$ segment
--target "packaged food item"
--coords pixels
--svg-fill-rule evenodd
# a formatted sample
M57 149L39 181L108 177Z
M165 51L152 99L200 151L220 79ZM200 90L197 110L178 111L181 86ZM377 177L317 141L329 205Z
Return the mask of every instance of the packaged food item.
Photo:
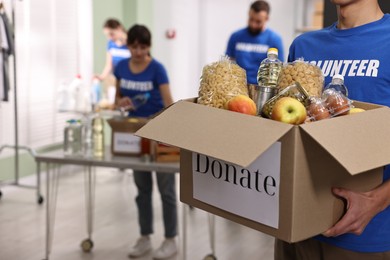
M93 156L96 157L103 157L104 153L104 120L101 116L97 115L92 121L92 138L93 144L92 142L93 150Z
M331 88L324 91L321 98L314 97L310 97L309 102L310 103L307 107L309 121L316 121L320 120L334 117L348 114L353 107L352 100L348 99L343 93L332 88Z
M326 106L331 114L332 116L336 116L348 114L348 113L352 106L352 101L349 99L342 93L333 89L328 89L323 92L322 96L322 100L325 102Z
M335 90L340 92L347 97L348 97L348 90L344 83L344 78L342 75L338 74L337 74L332 77L332 81L327 85L324 87L323 91L325 91L328 89L335 89Z
M262 86L271 86L276 87L278 80L279 75L282 68L283 64L278 58L278 49L276 48L269 48L267 54L267 58L262 61L259 68L257 76L257 80L259 85Z
M308 107L307 108L307 112L310 119L310 121L316 121L329 118L331 117L329 110L326 105L321 98L315 97L310 97L309 101L310 103Z
M248 96L248 92L246 74L245 70L240 67L229 59L230 58L224 56L220 61L209 64L203 68L197 102L200 104L218 108L224 108L226 103L233 97L240 95L244 95Z
M248 86L249 96L256 104L257 111L256 113L257 115L261 115L261 111L264 104L278 92L278 88L277 88L273 86L264 86L249 84Z
M283 89L289 86L295 82L299 82L302 87L307 91L310 96L320 97L322 92L324 81L323 73L319 67L315 65L305 62L302 60L298 60L291 63L285 64L281 70L278 81L278 87Z
M303 87L297 82L296 82L291 85L283 89L277 94L266 102L263 107L261 113L263 117L271 118L273 107L277 101L283 97L291 97L296 99L302 103L305 107L308 105L309 95Z

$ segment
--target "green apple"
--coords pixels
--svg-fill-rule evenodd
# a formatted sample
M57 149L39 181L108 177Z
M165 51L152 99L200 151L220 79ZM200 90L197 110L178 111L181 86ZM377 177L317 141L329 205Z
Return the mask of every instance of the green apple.
M291 97L283 97L276 102L272 110L271 118L274 120L286 123L297 125L304 123L305 119L306 119L307 113L306 109L302 103L296 99Z

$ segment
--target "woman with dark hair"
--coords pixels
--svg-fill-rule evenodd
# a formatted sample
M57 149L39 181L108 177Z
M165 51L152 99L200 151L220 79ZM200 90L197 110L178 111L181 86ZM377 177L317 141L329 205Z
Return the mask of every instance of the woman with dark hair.
M127 36L127 45L131 53L131 57L120 61L115 69L114 74L117 80L116 103L120 108L124 108L131 111L131 116L142 117L148 117L159 112L165 107L169 106L173 101L170 93L168 77L164 66L150 55L151 41L151 33L145 26L139 25L135 25L129 29ZM154 259L164 259L172 256L177 253L177 248L175 238L177 234L177 208L175 184L175 174L157 173L156 176L158 188L161 195L165 233L165 239L160 247L153 254ZM152 172L134 171L134 178L138 191L136 202L138 209L138 218L141 236L131 250L129 257L138 257L148 253L152 248L149 236L153 233L152 186ZM138 97L143 97L143 101L141 105L135 101Z
M110 18L106 21L103 26L103 31L106 36L108 40L107 45L106 61L105 66L101 74L96 77L100 80L104 80L114 69L120 60L130 57L130 53L128 49L126 44L127 36L126 32L122 24L118 20Z

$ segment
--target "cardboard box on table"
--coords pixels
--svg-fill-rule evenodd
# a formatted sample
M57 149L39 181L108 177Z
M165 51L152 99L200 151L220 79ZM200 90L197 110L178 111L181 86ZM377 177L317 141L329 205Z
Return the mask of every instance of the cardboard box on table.
M151 155L153 160L157 162L178 162L180 159L180 149L176 147L168 146L155 141L135 136L134 133L143 126L146 125L149 120L148 118L131 118L122 117L118 118L114 118L107 120L112 129L111 153L115 155L130 156L140 156L142 153Z
M345 204L331 194L331 187L343 187L359 191L367 191L382 183L383 166L390 163L390 108L355 101L354 105L369 110L362 113L344 116L296 126L258 117L250 116L196 104L194 100L180 101L170 107L138 131L136 135L152 139L181 148L180 173L180 198L182 202L289 242L297 242L321 233L333 225L343 215ZM207 182L203 183L204 187L197 186L199 169L196 160L206 155L221 161L213 164L214 159L210 159L208 166L214 167L222 172L223 162L248 167L266 154L275 144L279 144L275 158L279 157L280 169L278 182L265 181L266 174L256 176L261 180L259 186L244 189L241 181L233 182L225 176L217 180L218 173ZM257 211L260 215L268 211L269 204L262 206L263 197L275 193L272 207L276 206L277 212L273 225L256 220L231 209L237 207L249 207L249 211ZM254 192L258 199L240 200L241 190ZM199 191L206 193L211 199L195 199ZM222 207L212 199L221 196ZM230 184L231 191L219 187ZM268 193L267 188L271 188L272 192ZM201 173L207 171L202 168Z
M134 135L135 132L147 123L150 120L146 118L125 117L121 117L115 118L107 120L108 123L112 129L111 146L111 150L112 154L116 155L131 156L136 156L141 155L142 150L142 146L145 145L143 141L140 137Z
M153 160L157 162L179 162L180 160L180 149L176 147L166 145L152 140L151 143L151 153L153 157Z

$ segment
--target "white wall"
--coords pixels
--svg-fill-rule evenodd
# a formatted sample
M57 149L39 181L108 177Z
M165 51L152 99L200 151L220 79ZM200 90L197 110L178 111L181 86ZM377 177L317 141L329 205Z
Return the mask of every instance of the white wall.
M165 0L163 1L155 0L153 10L154 14L153 37L153 56L159 60L164 64L168 71L172 93L175 100L190 97L197 96L197 86L199 79L200 71L199 64L200 56L199 39L201 36L199 32L199 1L195 0ZM168 40L165 34L168 29L175 29L176 33L176 38Z
M32 1L15 1L15 35L17 66L17 84L19 135L19 145L24 145L35 148L62 141L63 137L63 127L67 118L76 116L68 114L59 114L56 108L57 88L62 80L71 80L77 73L82 73L85 79L91 79L92 73L92 0L71 0L67 1L36 0ZM0 102L0 145L7 144L13 145L15 132L14 123L14 106L13 97L15 93L14 83L11 84L10 102ZM10 0L4 4L11 19ZM14 75L10 73L12 83ZM6 151L1 157L10 152ZM13 65L11 59L10 70Z
M199 80L203 66L220 58L225 52L228 39L231 33L247 25L247 17L251 0L158 0L154 0L153 7L154 20L153 31L153 56L160 60L167 68L170 78L172 92L175 100L197 96ZM283 38L286 56L290 45L295 35L295 26L294 13L296 1L272 0L271 5L271 16L268 26L279 33ZM176 28L177 34L176 39L167 39L164 34L168 28Z
M65 117L55 111L56 89L61 80L70 79L76 74L80 72L88 79L92 71L92 34L91 30L92 16L92 0L73 0L67 1L35 0L33 1L15 1L17 24L16 32L18 57L18 88L20 139L20 144L37 147L59 141L62 137L62 129ZM170 78L172 92L175 100L197 96L199 80L203 66L219 59L225 51L228 38L233 31L246 26L249 6L252 0L152 0L151 10L153 17L153 55L166 66ZM317 0L270 0L271 12L269 27L280 33L283 37L286 56L290 44L296 34L295 29L302 21L302 6ZM6 103L0 103L0 145L7 143L13 144L14 133L13 122L13 101ZM176 29L177 34L175 39L166 39L166 29ZM9 12L11 0L3 0ZM12 101L12 90L9 97Z

